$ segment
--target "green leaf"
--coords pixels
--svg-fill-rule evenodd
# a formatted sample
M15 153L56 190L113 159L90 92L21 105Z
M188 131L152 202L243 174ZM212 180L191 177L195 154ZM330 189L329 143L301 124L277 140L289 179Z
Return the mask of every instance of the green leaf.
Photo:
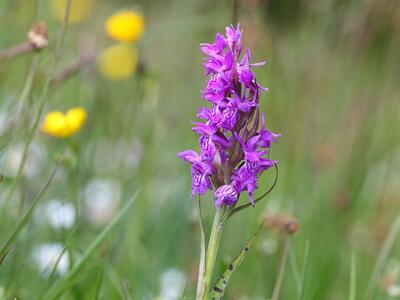
M209 298L213 300L219 300L223 298L225 291L229 284L232 278L233 274L237 269L240 265L246 256L254 240L259 233L262 226L263 222L258 228L252 237L245 246L241 252L228 266L226 270L217 281L210 293Z
M298 295L298 299L301 300L303 299L305 287L305 284L307 276L309 264L309 247L310 243L308 239L306 242L304 254L303 265L303 270L301 276L300 287Z
M69 271L65 276L57 281L44 296L44 299L48 300L53 299L59 299L59 295L67 289L74 284L74 280L84 266L86 262L90 259L96 250L105 239L110 233L122 220L129 211L131 207L138 195L139 191L134 194L134 195L125 205L121 210L112 220L101 232L95 239L87 249L84 253L80 260Z
M35 208L37 204L41 197L47 189L51 182L56 172L58 166L56 166L48 178L39 191L36 195L27 211L26 212L20 220L13 231L10 235L5 243L0 250L0 258L3 260L12 246L12 245L19 235L22 230L27 224L30 219Z
M12 247L8 248L10 249L7 249L3 256L0 257L0 267L1 265L10 251L11 251Z
M356 264L355 255L353 251L351 258L350 278L350 283L349 296L349 300L355 300L356 298Z
M104 272L101 270L98 275L96 282L95 289L94 300L96 300L100 299L100 291L103 281Z

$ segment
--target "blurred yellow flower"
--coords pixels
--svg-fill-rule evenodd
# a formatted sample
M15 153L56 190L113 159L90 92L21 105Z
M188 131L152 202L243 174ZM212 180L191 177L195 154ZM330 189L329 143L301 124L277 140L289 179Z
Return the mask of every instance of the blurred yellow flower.
M91 12L93 6L94 0L71 0L70 7L68 22L71 23L77 23L87 19ZM54 16L59 20L63 22L66 8L67 0L51 0L51 6Z
M45 133L52 136L62 138L70 137L81 129L85 122L87 118L87 114L86 110L80 107L76 107L68 110L66 114L62 112L58 111L52 111L48 113L45 117L41 126L41 130Z
M101 74L106 78L112 80L128 79L135 71L137 66L138 60L138 53L135 47L124 44L119 44L106 48L99 56L97 62L98 68Z
M138 40L142 36L144 29L145 24L144 19L142 15L132 10L126 10L114 14L108 18L105 24L105 29L108 35L112 38L120 42L134 42Z

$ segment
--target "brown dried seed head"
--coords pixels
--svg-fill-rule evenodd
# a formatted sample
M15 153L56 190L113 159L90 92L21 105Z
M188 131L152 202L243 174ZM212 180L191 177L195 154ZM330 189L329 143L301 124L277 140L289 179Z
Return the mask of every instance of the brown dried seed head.
M28 33L27 36L28 41L29 41L36 50L41 50L47 46L48 44L48 32L47 25L43 22L36 22L32 27Z
M264 218L265 222L265 225L272 230L273 230L281 234L287 234L291 235L297 232L298 228L299 227L298 222L294 217L287 215L279 213L275 213L273 214L267 213Z
M286 233L291 235L297 232L299 226L297 220L293 219L295 218L291 218L285 221L287 222L284 225Z

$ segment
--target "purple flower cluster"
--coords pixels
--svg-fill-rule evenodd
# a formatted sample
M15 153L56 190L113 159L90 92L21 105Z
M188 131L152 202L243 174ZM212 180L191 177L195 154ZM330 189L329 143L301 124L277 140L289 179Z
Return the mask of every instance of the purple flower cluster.
M276 142L278 135L266 130L264 113L260 121L259 105L259 92L268 90L258 84L251 70L253 66L263 65L264 63L250 64L250 49L243 50L242 41L242 32L238 24L237 28L231 26L226 28L226 38L221 33L216 33L215 42L211 44L206 43L201 45L201 51L207 55L204 65L205 75L209 77L202 97L210 102L213 106L200 108L196 116L206 122L194 122L194 131L200 135L199 141L201 150L199 155L193 150L188 150L178 153L179 157L191 164L192 186L192 197L196 194L203 195L209 190L216 189L214 193L216 206L226 205L231 206L236 204L239 196L242 192L248 192L251 203L254 205L253 194L257 187L257 180L262 172L273 166L276 162L268 158L269 151L272 142Z

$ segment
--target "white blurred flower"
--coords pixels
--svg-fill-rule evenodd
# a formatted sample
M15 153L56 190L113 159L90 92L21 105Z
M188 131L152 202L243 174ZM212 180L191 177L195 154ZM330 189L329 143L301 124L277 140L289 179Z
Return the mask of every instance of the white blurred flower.
M159 299L166 300L174 300L181 299L184 288L186 283L186 279L184 274L182 271L175 269L168 269L161 274L160 279L160 286L161 286Z
M62 253L63 249L63 245L60 243L54 243L50 244L43 244L35 247L33 251L33 258L39 270L45 274L47 277L51 271L57 263L56 271L59 275L63 275L68 271L70 263L68 255L66 252Z
M42 220L44 215L46 221L50 224L53 229L59 229L63 228L67 229L72 227L75 221L76 216L75 215L75 211L74 207L71 203L63 201L56 199L51 199L45 206L38 209L36 215L39 220Z
M1 135L6 131L8 123L8 114L4 111L0 111L0 135ZM1 297L1 293L0 295Z
M124 155L127 169L131 171L134 169L136 169L142 157L143 153L143 148L142 144L139 140L135 139L129 141L120 140L117 147L121 147L121 152L125 151L123 152L127 155Z
M93 223L97 225L103 225L109 222L115 214L117 209L120 198L121 192L120 184L116 181L109 180L105 179L97 178L89 182L86 187L84 191L85 210L85 214L89 220Z
M23 172L23 175L30 179L34 178L40 171L41 167L46 160L47 156L47 152L45 148L41 145L37 143L33 143L28 151L28 156L26 160L25 165ZM5 174L12 176L16 176L21 163L23 157L24 145L18 144L9 148L7 152L3 157L1 163L3 166Z
M0 287L0 300L4 300L5 298L4 299L5 293L4 289L1 285Z
M398 285L392 285L387 288L387 294L391 297L400 297L400 286Z
M276 240L271 238L264 238L260 244L260 249L263 255L267 256L271 256L272 255L276 252L278 248L278 244Z

